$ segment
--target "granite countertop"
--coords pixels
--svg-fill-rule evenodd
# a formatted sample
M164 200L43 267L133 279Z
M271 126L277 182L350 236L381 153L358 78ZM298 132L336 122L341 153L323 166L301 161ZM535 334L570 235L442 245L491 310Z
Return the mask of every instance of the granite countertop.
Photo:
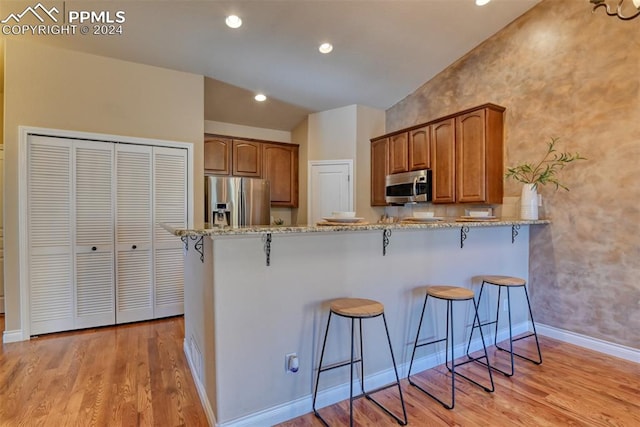
M495 220L461 220L454 218L448 218L443 220L417 223L402 222L386 223L370 223L335 225L282 226L249 226L236 228L228 227L212 227L208 223L194 228L177 228L163 223L159 224L171 233L179 237L188 236L220 236L270 234L281 234L327 232L337 232L371 230L413 230L467 227L488 227L522 225L548 224L552 222L546 219L538 220L524 220L513 218L499 218Z

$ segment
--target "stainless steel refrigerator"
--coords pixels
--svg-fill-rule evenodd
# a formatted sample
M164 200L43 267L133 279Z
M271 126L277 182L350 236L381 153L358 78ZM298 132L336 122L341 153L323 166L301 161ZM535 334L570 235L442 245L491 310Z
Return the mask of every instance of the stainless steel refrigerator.
M270 190L269 181L261 179L234 177L205 176L205 220L213 225L234 227L254 225L270 225Z

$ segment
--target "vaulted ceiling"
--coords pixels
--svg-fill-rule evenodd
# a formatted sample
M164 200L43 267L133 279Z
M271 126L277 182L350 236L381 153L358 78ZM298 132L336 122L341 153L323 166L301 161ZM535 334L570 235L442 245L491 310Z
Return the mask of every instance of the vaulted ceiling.
M254 0L232 1L114 1L107 2L65 1L65 9L122 10L126 15L122 35L102 36L37 36L32 39L58 46L105 56L204 75L206 79L205 119L283 130L290 130L308 114L356 103L385 110L402 99L479 44L535 5L540 0L494 0L481 8L471 0ZM229 13L242 17L243 25L237 29L229 29L224 22ZM327 56L318 52L319 43L330 41L335 49ZM0 10L3 16L17 8L16 4L31 4L23 2L6 2ZM252 99L255 92L262 92L270 98L259 105Z

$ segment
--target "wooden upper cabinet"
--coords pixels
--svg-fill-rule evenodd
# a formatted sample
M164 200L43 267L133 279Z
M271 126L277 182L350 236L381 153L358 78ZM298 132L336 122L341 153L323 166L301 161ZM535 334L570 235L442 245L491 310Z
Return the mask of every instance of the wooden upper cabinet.
M261 177L262 169L262 144L258 142L238 140L233 140L232 169L232 173L234 176L257 177Z
M485 177L485 159L486 141L484 129L485 114L485 110L480 110L465 114L456 118L456 193L458 202L481 202L485 201L485 192L486 188Z
M270 180L271 202L271 206L292 207L298 207L298 145L263 144L263 151L264 163L263 178Z
M371 146L371 206L383 206L387 205L385 198L386 188L386 176L388 173L388 138L384 138L372 141Z
M432 203L455 203L455 119L451 118L434 123L430 126L431 152L432 186Z
M204 165L205 173L223 175L229 175L231 172L231 152L232 140L230 139L205 135L204 144Z
M410 171L429 169L431 168L430 143L430 136L429 127L425 126L408 132L408 167Z
M409 170L408 163L408 133L405 132L400 134L394 135L388 138L389 150L389 162L388 169L390 174L406 172Z
M456 116L456 200L461 203L477 202L498 204L503 202L503 110L488 107Z

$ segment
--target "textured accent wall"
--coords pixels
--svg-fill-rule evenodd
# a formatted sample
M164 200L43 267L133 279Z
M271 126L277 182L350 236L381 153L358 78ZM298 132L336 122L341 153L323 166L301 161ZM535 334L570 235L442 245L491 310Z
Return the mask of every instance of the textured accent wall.
M606 16L601 9L593 15L588 1L565 1L545 0L387 111L385 128L389 132L487 102L492 102L506 107L505 138L505 166L539 159L550 137L560 137L559 147L566 151L579 151L588 161L570 165L562 172L561 179L572 191L541 187L544 205L541 214L552 219L552 226L532 226L530 237L530 288L536 322L626 346L640 349L640 174L640 18L626 22ZM505 196L518 196L522 185L511 180L505 182Z

